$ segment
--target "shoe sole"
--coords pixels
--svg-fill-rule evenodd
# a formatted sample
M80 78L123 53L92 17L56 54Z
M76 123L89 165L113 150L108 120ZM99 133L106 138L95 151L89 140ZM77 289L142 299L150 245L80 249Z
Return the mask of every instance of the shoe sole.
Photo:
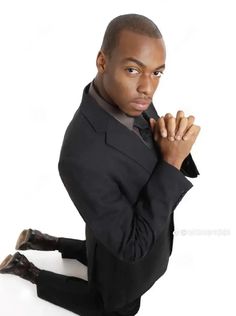
M0 271L6 267L12 259L14 257L12 255L8 255L3 261L0 265Z
M25 244L29 241L32 231L32 229L26 229L28 230L23 230L19 236L15 247L16 250L27 250L27 245Z

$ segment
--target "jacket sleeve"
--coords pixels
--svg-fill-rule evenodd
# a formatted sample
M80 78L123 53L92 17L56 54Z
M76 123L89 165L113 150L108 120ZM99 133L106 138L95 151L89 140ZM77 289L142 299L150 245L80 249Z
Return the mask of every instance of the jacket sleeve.
M192 178L196 178L199 174L199 172L192 157L192 156L190 152L189 154L185 159L182 164L181 167L180 171L186 176Z
M120 191L119 185L112 177L97 166L87 166L69 158L59 160L59 170L61 178L67 190L70 197L84 220L93 232L95 237L115 256L121 260L134 263L142 258L149 252L164 228L169 217L188 190L193 186L189 180L177 169L164 161L159 162L155 167L148 181L142 189L135 204L131 205L124 194Z

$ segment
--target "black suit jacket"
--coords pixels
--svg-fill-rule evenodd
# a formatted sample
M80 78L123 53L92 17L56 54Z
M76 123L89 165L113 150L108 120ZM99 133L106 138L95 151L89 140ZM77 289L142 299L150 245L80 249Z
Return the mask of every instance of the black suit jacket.
M195 177L199 174L190 154L185 160L180 171L159 158L157 145L154 151L148 148L135 133L127 128L100 107L88 93L89 84L84 90L81 104L75 114L66 131L61 151L59 163L59 171L63 182L71 198L86 224L86 232L88 263L88 284L94 286L100 291L106 310L112 310L122 307L145 293L166 270L172 249L174 224L173 217L173 212L185 193L193 186L185 176ZM158 118L157 113L152 103L145 113L147 118L151 117Z

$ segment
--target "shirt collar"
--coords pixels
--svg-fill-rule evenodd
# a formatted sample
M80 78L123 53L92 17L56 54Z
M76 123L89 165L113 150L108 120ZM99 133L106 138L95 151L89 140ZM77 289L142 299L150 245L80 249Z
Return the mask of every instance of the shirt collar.
M133 128L134 121L134 117L131 117L127 115L117 106L112 105L102 98L98 93L94 85L94 83L93 81L90 85L89 90L89 94L95 99L99 106L100 106L107 112L111 115L117 120L124 125L129 129L132 130Z

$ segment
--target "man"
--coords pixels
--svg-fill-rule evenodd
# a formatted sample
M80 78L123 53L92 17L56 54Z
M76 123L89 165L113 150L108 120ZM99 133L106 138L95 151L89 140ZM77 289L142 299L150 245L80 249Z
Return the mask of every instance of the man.
M22 231L17 241L16 249L59 250L64 258L74 258L88 265L88 282L74 277L69 277L38 269L18 252L13 256L9 255L0 266L0 272L18 275L36 284L38 296L80 315L135 315L139 310L141 297L167 269L168 261L172 251L174 225L173 212L180 201L192 185L186 177L196 177L199 173L192 159L190 152L200 130L199 126L194 125L194 116L185 117L183 112L179 110L175 118L169 113L160 118L151 102L165 67L165 45L160 31L152 21L141 15L129 14L116 17L108 26L97 59L98 72L94 80L85 87L81 104L69 125L65 134L59 162L59 171L63 182L72 200L86 224L86 241L55 237L30 229Z

